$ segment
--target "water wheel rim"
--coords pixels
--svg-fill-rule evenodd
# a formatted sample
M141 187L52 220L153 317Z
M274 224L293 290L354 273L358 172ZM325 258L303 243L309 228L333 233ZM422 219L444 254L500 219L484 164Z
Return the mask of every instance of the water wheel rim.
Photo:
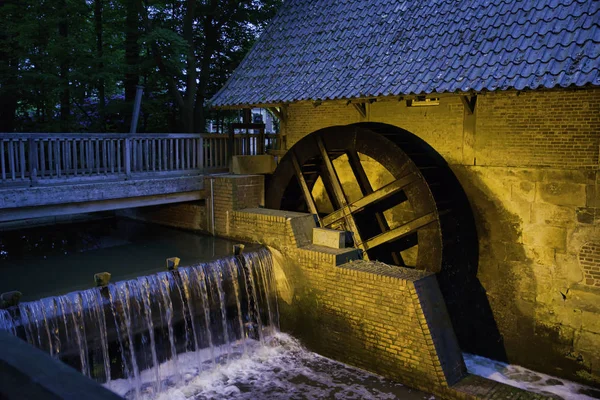
M336 126L319 130L304 137L292 146L282 159L272 178L267 191L266 202L267 207L292 211L304 211L315 213L314 207L307 192L313 187L303 187L302 178L303 172L307 165L319 164L326 167L320 172L329 197L334 199L334 212L324 215L317 210L319 221L324 227L332 227L332 221L343 219L347 230L351 230L357 239L358 247L364 250L368 258L377 259L393 264L406 266L392 254L405 250L398 247L398 243L410 235L416 235L418 248L415 268L436 272L440 270L442 262L442 240L439 216L435 201L428 184L417 166L411 159L390 137L359 126ZM376 203L390 197L383 191L387 190L394 194L403 192L416 217L409 221L405 221L393 229L383 229L377 215ZM363 154L380 163L395 178L391 183L375 190L360 182L360 166L353 165L356 161L358 154ZM354 177L363 195L358 201L349 201L342 188L342 194L339 193L340 180L334 167L327 166L342 154L348 155ZM364 238L362 226L366 226L364 220L359 222L353 217L370 208L373 212L373 222L379 225L379 230L369 229L369 234ZM331 162L329 164L325 158L326 153ZM330 176L324 179L328 171Z

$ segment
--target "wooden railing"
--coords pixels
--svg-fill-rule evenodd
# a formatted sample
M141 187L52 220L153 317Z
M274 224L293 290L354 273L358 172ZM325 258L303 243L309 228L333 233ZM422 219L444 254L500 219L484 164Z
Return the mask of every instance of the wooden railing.
M232 144L229 135L223 134L74 134L34 134L30 133L10 134L0 133L0 187L13 183L28 183L32 184L95 179L106 179L199 173L223 172L228 170L230 148L233 147L233 155L246 154L263 154L265 150L276 145L277 135L252 134L234 135Z

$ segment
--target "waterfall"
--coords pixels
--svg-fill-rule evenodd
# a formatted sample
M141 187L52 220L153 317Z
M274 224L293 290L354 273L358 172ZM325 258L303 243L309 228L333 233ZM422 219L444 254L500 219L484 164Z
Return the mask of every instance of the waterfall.
M177 367L178 357L185 353L187 358L192 357L199 372L217 363L226 362L234 352L245 348L245 339L250 338L262 341L265 336L277 330L278 318L271 254L265 248L252 252L130 280L113 283L106 286L20 304L7 310L0 310L0 330L6 330L79 370L84 374L110 388L112 381L126 379L133 389L127 397L139 398L141 393L156 393L184 378ZM142 379L142 375L152 380Z

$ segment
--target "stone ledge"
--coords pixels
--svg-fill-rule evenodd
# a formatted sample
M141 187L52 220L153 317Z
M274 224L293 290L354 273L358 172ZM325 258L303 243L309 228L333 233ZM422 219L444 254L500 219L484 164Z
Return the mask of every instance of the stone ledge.
M383 276L404 280L412 282L425 278L425 277L433 275L433 273L425 271L405 268L393 267L377 261L372 261L358 260L339 266L343 270L350 270L373 273Z

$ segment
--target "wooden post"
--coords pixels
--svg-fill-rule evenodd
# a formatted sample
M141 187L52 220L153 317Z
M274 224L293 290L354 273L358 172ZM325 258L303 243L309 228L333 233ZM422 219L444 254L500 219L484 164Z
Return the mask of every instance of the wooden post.
M232 159L235 154L234 151L234 129L233 124L229 124L229 132L228 147L229 149L227 163L228 168L231 170L232 166Z
M124 159L124 164L126 176L129 178L131 175L131 138L125 138Z
M199 169L204 172L205 168L204 163L204 148L203 137L198 138L198 150L197 154L198 158Z
M28 150L29 154L28 161L28 165L31 184L35 184L37 182L38 160L37 149L37 145L34 139L30 138L28 141Z
M0 166L2 181L6 181L6 174L5 159L4 148L4 144L3 140L0 140Z

